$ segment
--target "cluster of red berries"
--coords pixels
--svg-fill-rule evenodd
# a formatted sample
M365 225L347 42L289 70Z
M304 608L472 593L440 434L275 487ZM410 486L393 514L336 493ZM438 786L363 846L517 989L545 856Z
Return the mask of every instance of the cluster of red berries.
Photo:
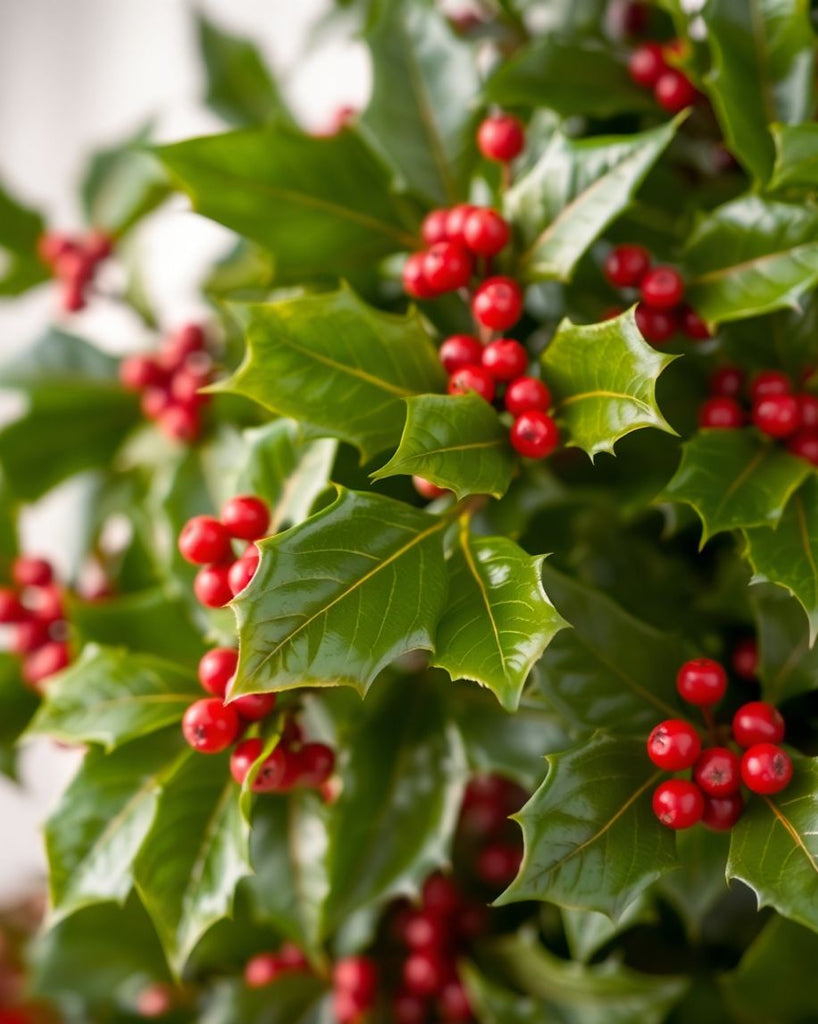
M779 745L784 738L785 724L780 712L771 704L755 700L740 707L733 717L730 736L742 751L741 756L725 744L716 745L717 732L712 720L712 707L724 697L727 686L727 675L722 665L710 659L700 658L683 664L677 676L677 691L685 701L704 710L714 744L703 749L699 733L688 721L676 718L663 721L654 728L647 741L648 756L657 767L672 773L692 769L692 779L668 779L659 784L653 794L653 811L661 823L673 829L689 828L700 821L711 830L724 831L731 829L743 812L742 782L751 793L766 795L778 793L790 783L793 771L791 759Z
M40 692L45 680L68 665L70 658L68 632L63 597L60 587L55 583L53 568L47 560L29 556L20 556L15 559L11 568L11 586L0 587L0 624L12 626L10 649L22 657L22 677L27 684Z
M497 775L486 775L473 777L466 789L458 823L457 840L462 862L469 864L477 882L499 892L510 884L519 871L523 850L519 828L509 820L510 815L518 811L525 801L526 793L521 787Z
M690 306L684 303L685 284L677 269L663 265L652 266L651 253L641 245L629 244L615 247L606 258L603 269L607 280L614 288L638 290L639 300L635 313L637 325L645 339L654 345L661 345L667 342L679 331L696 341L709 339L710 334L706 324ZM609 311L608 316L618 315L623 311L618 307Z
M122 360L119 371L120 381L126 389L140 393L142 414L148 419L156 422L160 430L170 439L190 444L198 439L202 431L202 409L210 400L208 395L200 393L200 389L212 381L213 361L207 349L207 340L202 327L196 324L186 324L164 338L159 351L154 355L133 355Z
M87 302L87 295L98 265L111 255L113 246L112 239L100 231L92 231L83 237L77 237L55 232L48 232L42 235L38 242L38 256L50 269L53 275L61 284L61 304L64 312L76 312L84 308Z
M277 952L268 951L257 954L250 959L245 966L244 973L245 984L250 988L264 988L271 984L283 975L294 972L310 972L310 965L304 953L293 942L284 942Z
M270 511L265 502L256 496L240 495L229 500L223 508L220 519L207 515L199 515L190 519L181 530L178 542L179 551L187 561L201 567L194 580L194 592L200 603L209 608L222 608L247 586L255 574L260 558L260 552L255 542L265 536L270 524ZM243 552L237 558L233 547L233 540L246 542Z
M737 366L724 366L714 371L709 380L710 397L702 404L699 414L700 427L712 429L738 429L744 427L749 420L763 433L772 438L785 441L789 452L818 466L818 396L805 392L794 392L791 381L785 373L775 370L766 370L758 373L750 382L745 392L750 404L749 414L740 401L745 391L745 374Z
M629 61L628 68L631 78L638 86L652 91L656 102L666 111L675 114L695 103L700 95L693 83L677 68L672 66L669 60L680 55L682 44L680 40L673 40L667 43L646 42L639 46L632 54Z

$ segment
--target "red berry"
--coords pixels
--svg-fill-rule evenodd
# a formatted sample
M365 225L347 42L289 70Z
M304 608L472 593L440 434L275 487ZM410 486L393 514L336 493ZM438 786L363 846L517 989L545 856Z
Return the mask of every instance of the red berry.
M52 267L68 252L76 248L76 243L71 237L65 234L56 232L46 232L37 240L37 252L39 257L43 262Z
M211 516L199 515L189 519L180 533L178 544L180 552L185 559L193 564L204 565L221 562L232 556L229 534L220 521Z
M506 390L504 398L506 410L516 417L525 412L536 411L546 412L551 403L551 395L546 385L539 379L526 376L521 376L511 381Z
M673 309L679 305L684 295L684 283L680 274L673 268L665 266L658 266L648 271L641 280L640 291L643 302L653 309L667 310Z
M456 1024L472 1020L471 1006L464 987L458 979L453 979L444 986L438 998L438 1007L441 1020L447 1024Z
M489 343L483 350L481 362L495 380L500 381L510 381L524 373L528 365L528 354L524 346L514 339L502 338Z
M27 684L34 686L65 668L69 663L69 652L67 644L63 642L50 641L41 645L24 658L22 669L22 678Z
M402 280L404 291L411 297L418 299L434 299L438 293L427 280L425 274L425 252L418 252L410 255L405 262L402 273Z
M640 302L635 309L635 318L637 326L646 340L656 345L663 344L672 338L677 329L677 319L672 311L657 309Z
M335 752L328 746L321 743L307 743L298 751L297 762L299 784L309 788L319 788L332 775L335 765Z
M395 995L392 1001L392 1019L395 1024L425 1024L427 1017L427 1005L424 999L406 991L401 991Z
M402 939L411 950L439 949L445 947L449 939L449 932L444 918L427 910L419 910L409 914L403 926Z
M252 580L258 567L258 558L246 558L242 556L231 564L228 571L228 582L231 590L232 596L238 596Z
M201 568L194 579L193 588L195 594L200 603L207 607L214 608L219 608L229 603L233 596L229 581L229 567L222 565L212 565Z
M814 465L818 466L818 430L800 430L791 436L787 441L787 450L792 454L798 457L805 459Z
M160 356L163 365L169 370L176 370L189 356L204 350L206 346L206 338L204 330L199 324L190 323L181 326L164 339Z
M167 382L167 375L154 358L142 355L133 355L122 360L119 366L119 380L126 389L134 391L140 391L150 387L164 387Z
M364 956L350 956L337 961L333 969L333 984L336 991L343 991L356 996L366 1005L370 1005L374 1000L377 988L377 969L373 960Z
M268 716L274 709L276 702L276 693L243 694L231 701L231 705L243 721L248 722L260 721Z
M427 950L412 953L403 963L402 975L405 989L418 997L429 997L440 992L450 977L451 971L445 960L439 955L432 951Z
M714 747L703 750L694 767L693 779L706 796L717 797L725 797L737 792L741 785L739 757L727 747Z
M448 240L447 223L447 219L449 211L445 209L435 209L425 216L421 226L421 235L425 244L431 246L439 242Z
M80 246L75 245L64 252L58 259L55 265L55 276L66 284L68 290L76 290L81 296L83 287L88 284L93 276L94 264Z
M472 392L477 394L488 402L493 401L495 390L494 378L484 367L476 365L467 365L460 368L451 375L448 386L448 392L452 395L463 395Z
M488 159L501 162L508 162L514 159L523 151L525 144L524 128L520 120L510 114L498 114L487 117L480 125L477 134L477 144L482 154Z
M65 618L65 611L62 591L55 583L33 589L29 603L31 611L34 617L49 624L56 622Z
M453 291L466 286L471 276L473 264L472 256L466 248L458 242L447 241L434 244L426 253L424 257L423 268L425 279L434 290L439 293Z
M751 382L749 388L749 396L753 403L763 398L789 394L791 390L791 384L787 375L779 371L769 370L758 373Z
M448 493L447 489L439 487L431 482L418 476L412 476L412 482L415 489L420 495L428 500L432 500L442 496Z
M685 335L693 340L706 340L711 337L711 333L704 320L700 317L698 313L689 306L685 304L680 311L680 326L682 331Z
M505 842L494 842L485 846L479 853L475 863L475 870L478 877L486 884L492 886L507 886L515 877L519 870L522 857L522 849L518 844Z
M780 743L785 737L785 723L783 717L776 707L764 701L754 701L744 705L737 710L734 716L732 726L734 740L740 746L746 748L759 743Z
M731 655L731 666L735 675L744 680L752 680L756 677L758 665L758 647L754 637L747 637L735 643Z
M720 701L726 692L727 678L724 668L716 661L704 657L688 661L682 665L677 675L677 688L682 699L696 706L710 706Z
M463 237L466 244L471 251L480 256L489 257L497 254L507 245L510 239L510 229L507 223L499 213L491 209L478 208L472 211L465 220L463 228Z
M743 782L752 792L764 795L770 795L781 791L789 784L793 773L792 763L788 755L778 746L771 743L764 742L753 745L745 751L741 761L741 774Z
M704 802L704 809L701 820L702 824L713 831L729 831L739 819L744 809L744 801L739 791L726 797L719 798L705 797Z
M21 654L30 653L49 641L49 626L47 622L34 618L23 620L14 626L12 637L12 650L16 653Z
M439 358L445 370L450 374L467 365L480 365L484 345L474 336L462 334L456 334L445 339L439 350Z
M781 438L789 436L797 430L799 418L798 405L795 398L791 395L778 395L759 399L755 402L752 412L753 421L757 428L767 435L776 438Z
M260 953L251 958L245 966L244 973L245 984L251 988L263 988L275 981L282 974L282 966L277 955L273 953Z
M278 958L283 968L290 971L295 971L310 970L310 965L308 959L300 948L291 942L284 942L279 949Z
M157 424L159 428L166 437L172 440L187 444L191 444L199 438L202 428L202 422L196 406L172 402L157 416Z
M252 790L257 793L282 792L292 786L287 784L291 769L292 758L281 743L276 746L262 763L252 785Z
M203 688L214 696L224 698L228 687L235 674L238 662L238 651L232 648L218 647L205 653L199 661L198 670L198 678Z
M152 1019L163 1017L167 1015L173 1007L173 994L169 986L159 983L155 983L143 988L137 995L135 1007L137 1015L143 1018Z
M628 61L628 69L631 79L638 85L645 88L653 88L663 73L667 70L667 66L661 45L653 42L649 42L642 45L635 50Z
M258 759L264 749L264 741L260 738L256 737L240 741L231 753L230 762L230 771L233 778L239 785L243 784L253 765Z
M113 241L111 237L102 231L96 230L92 230L86 237L83 244L83 248L89 260L95 263L106 259L110 257L113 251Z
M688 723L680 719L668 719L656 726L650 734L647 743L647 750L650 760L656 765L666 771L677 772L692 766L698 757L701 750L701 742L697 731Z
M472 313L478 322L494 330L505 330L511 328L521 317L523 306L523 292L517 282L508 277L496 276L486 279L476 290L472 302Z
M270 513L267 504L259 498L249 495L240 495L229 500L222 509L221 518L222 523L231 537L251 541L258 540L265 536L270 524Z
M743 390L745 379L745 374L739 367L727 365L719 368L710 375L709 382L709 388L712 395L723 397L737 398Z
M620 317L624 311L623 307L616 305L605 308L600 316L600 322L602 322Z
M455 912L459 908L460 897L457 887L451 878L441 873L437 872L427 877L422 890L422 904L424 909L441 916L446 916Z
M12 562L11 576L14 583L20 587L42 587L48 585L53 580L53 569L50 562L45 559L27 556L19 556Z
M466 222L471 214L478 208L470 204L458 204L450 209L447 213L446 218L446 231L447 241L456 242L466 246L464 231Z
M659 784L653 794L652 805L654 813L661 823L673 829L685 829L693 826L701 819L704 809L704 796L695 784L686 780L670 779Z
M647 249L639 245L621 245L614 248L607 257L604 264L604 273L607 280L613 287L620 288L635 287L639 286L650 267L651 258Z
M654 88L654 97L659 105L670 113L677 113L695 103L698 95L697 90L687 77L678 70L671 68L662 73L656 82Z
M161 415L170 407L173 401L169 391L163 387L150 387L142 392L140 400L140 408L144 417L150 420L158 420Z
M240 725L237 715L231 706L223 704L219 698L203 698L190 705L183 716L182 729L185 738L191 747L203 753L217 753L223 751L234 742L238 734Z
M196 372L183 368L174 373L171 379L169 397L171 402L186 406L200 406L209 402L209 396L199 391L210 382L210 372Z
M795 396L798 407L799 417L799 427L814 430L818 429L818 398L813 394L802 393Z
M525 457L535 459L541 459L546 457L554 451L559 441L559 431L553 419L545 413L537 410L521 413L515 420L511 428L510 435L511 444L517 453Z
M0 587L0 624L16 623L22 621L27 618L27 614L26 610L22 605L16 592L10 588Z
M698 419L700 427L707 429L738 429L744 425L745 417L742 407L733 398L716 396L708 399L700 407Z
M63 311L67 313L71 313L78 312L85 308L86 304L85 291L85 286L83 282L73 281L69 281L65 285L60 294L60 304Z

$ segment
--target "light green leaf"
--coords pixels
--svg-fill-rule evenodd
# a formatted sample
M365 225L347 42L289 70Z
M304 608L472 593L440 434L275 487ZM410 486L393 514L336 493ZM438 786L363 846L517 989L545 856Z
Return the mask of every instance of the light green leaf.
M750 592L750 599L755 613L759 651L759 673L764 698L776 705L797 695L818 688L818 646L811 647L808 621L801 604L780 587L762 584L753 587Z
M20 662L18 657L4 651L0 653L0 771L12 777L15 775L16 755L16 744L38 706L39 700L35 693L23 683L20 673Z
M37 255L37 242L45 227L43 219L39 213L20 204L0 186L0 296L15 296L48 279L49 271Z
M318 977L302 972L291 972L282 975L270 986L255 990L250 988L241 980L218 983L205 1009L197 1020L197 1024L301 1024L328 1024L326 998L327 990L325 985Z
M769 191L803 190L812 194L818 187L818 124L810 122L805 124L792 125L782 124L773 125L772 130L776 153L772 177L767 187Z

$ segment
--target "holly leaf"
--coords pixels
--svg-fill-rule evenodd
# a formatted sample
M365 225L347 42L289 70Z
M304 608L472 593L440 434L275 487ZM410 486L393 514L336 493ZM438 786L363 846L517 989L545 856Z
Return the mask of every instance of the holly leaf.
M456 546L448 562L450 577L450 600L438 625L433 663L449 672L452 678L470 679L492 690L505 710L516 711L529 672L555 635L568 625L551 604L542 584L541 571L544 556L532 557L512 541L504 537L477 538L470 533L468 519L460 521Z
M161 147L155 152L190 198L196 211L259 243L275 255L277 280L302 284L305 278L325 275L335 279L356 269L369 267L381 257L416 246L416 239L404 226L403 202L392 192L390 175L380 161L352 130L345 130L330 138L314 138L284 123L196 139Z
M250 397L275 412L308 423L359 448L365 460L399 441L404 419L403 399L414 394L443 389L446 380L435 350L418 314L414 311L404 316L383 313L369 306L345 286L334 292L302 296L270 304L255 304L233 307L245 326L248 346L244 361L235 373L216 388Z
M765 182L773 169L773 146L768 127L773 122L796 123L810 119L813 107L814 38L807 6L799 0L754 0L749 4L736 4L728 0L708 0L701 13L704 23L704 36L711 51L712 67L704 82L729 148L759 182Z
M399 1L382 6L381 14L366 39L371 54L374 80L371 100L360 122L408 188L441 205L452 205L467 192L468 178L476 157L475 136L478 113L474 98L480 94L480 79L472 46L456 36L442 14L430 7Z
M544 782L518 814L513 816L522 826L526 849L518 876L496 902L501 905L527 899L548 900L558 905L600 911L615 920L650 883L677 866L673 833L655 820L650 804L650 792L661 777L645 754L644 742L597 734L570 750L548 756L549 771Z
M661 895L671 903L684 923L691 943L700 944L706 940L704 928L707 919L720 900L728 894L724 871L729 845L729 835L711 831L703 827L681 831L677 837L677 852L680 863L679 869L663 877L657 886Z
M806 613L809 624L809 642L812 647L818 632L818 510L818 480L813 474L789 500L776 527L758 527L744 530L747 547L746 554L754 570L754 580L773 583L783 587L799 601Z
M604 914L599 912L567 908L563 908L561 914L567 942L572 959L588 963L600 950L625 932L641 924L654 923L656 915L648 897L643 893L624 910L616 924ZM673 878L679 873L675 870L666 877Z
M250 989L243 981L221 982L216 984L212 995L198 1020L199 1024L259 1024L327 1024L325 1009L326 985L321 979L304 972L290 972L278 978L274 983L259 990Z
M0 296L15 296L48 279L50 274L44 263L38 258L37 243L45 228L42 216L37 212L20 204L0 186Z
M540 159L507 194L505 208L520 235L524 251L521 260L521 271L528 280L570 280L578 260L632 200L639 185L670 143L680 122L678 118L655 129L634 135L595 137L575 141L559 131L554 134Z
M432 650L435 630L446 600L447 582L441 536L448 522L379 495L341 490L332 505L287 532L260 542L261 562L255 576L233 604L239 625L240 659L231 696L265 690L284 690L307 685L351 685L364 694L379 671L400 655L418 649Z
M796 308L801 297L818 283L818 212L810 206L789 204L748 196L725 204L702 218L689 237L684 250L688 301L710 325L757 316L786 307Z
M758 674L762 684L764 698L777 705L799 694L808 692L818 687L818 646L810 647L810 635L808 622L802 606L782 588L764 584L754 586L750 592L750 598L756 618L759 653Z
M771 126L775 150L775 161L771 178L767 187L767 191L778 191L797 190L812 193L818 185L818 125L812 122L804 124L779 124Z
M395 475L417 475L451 491L460 499L472 494L489 494L500 499L508 488L515 468L515 462L508 440L508 433L491 404L474 394L460 396L420 395L406 399L406 420L399 446L390 460L371 475L373 479L382 479Z
M11 777L15 777L16 755L16 744L38 706L39 700L33 691L23 683L20 673L20 659L7 652L0 652L0 771Z
M661 499L686 503L695 509L702 521L702 547L713 535L726 530L777 524L790 497L812 470L806 461L792 456L764 440L751 430L702 430L682 446L681 464L666 487Z
M194 674L175 663L125 650L88 645L77 661L49 682L46 698L26 732L27 736L48 735L68 743L98 743L107 750L180 721L187 706L202 693Z
M678 638L650 627L627 613L603 593L586 587L546 565L543 569L544 585L558 612L573 627L554 638L537 665L536 679L548 705L564 717L570 725L585 732L600 730L632 736L645 736L660 719L679 716L680 710L675 688L675 677L679 667L687 658L687 648Z
M658 408L655 395L656 379L675 357L661 354L647 345L637 327L632 310L612 319L589 325L577 325L564 319L541 358L545 379L552 393L555 415L568 432L567 446L581 448L593 459L598 452L613 452L616 441L637 429L652 427L675 434Z
M814 827L818 810L818 759L791 754L794 768L793 779L786 789L772 797L752 796L744 813L732 830L727 872L727 879L737 878L752 888L757 896L759 907L770 906L786 917L818 932L818 903L804 895L814 892L818 876L818 833Z

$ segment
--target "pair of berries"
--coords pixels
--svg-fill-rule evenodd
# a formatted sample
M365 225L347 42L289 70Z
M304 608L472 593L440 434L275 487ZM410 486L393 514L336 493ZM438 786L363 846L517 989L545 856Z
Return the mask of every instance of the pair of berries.
M652 266L651 254L643 246L630 244L615 247L608 255L603 266L604 274L609 284L618 289L639 289L640 301L636 309L636 321L640 331L647 341L655 345L667 343L679 330L693 340L704 340L711 337L707 326L690 306L683 303L685 288L681 275L674 268L664 265ZM618 307L609 311L608 316L618 315L622 310Z
M11 566L11 586L0 588L0 624L12 626L12 651L22 657L22 676L25 683L40 692L45 680L67 666L70 660L67 639L68 630L62 593L54 578L53 568L47 560L29 556L18 556Z
M657 767L672 773L692 769L692 780L672 779L661 783L653 793L653 811L662 824L674 829L688 828L700 821L713 830L723 831L732 828L743 812L744 802L740 791L742 782L752 792L769 796L787 787L792 775L792 764L786 752L778 745L784 738L785 727L783 718L775 707L763 701L753 701L739 708L732 721L732 738L743 751L741 757L728 746L713 746L703 750L698 732L691 724L681 719L669 719L654 727L647 741L648 756ZM726 671L717 661L701 658L683 664L677 676L677 688L683 700L709 711L725 694L727 683Z
M255 542L265 536L270 524L270 512L266 503L254 495L240 495L229 500L223 508L220 519L206 515L195 516L186 523L179 536L178 545L181 554L190 563L202 566L195 578L193 586L197 598L205 607L216 608L223 607L247 586L255 574L260 558L260 552ZM248 542L242 554L236 559L232 544L233 540Z
M465 790L458 826L458 840L469 847L469 856L473 858L474 873L481 883L493 889L501 890L507 887L518 873L522 857L522 845L518 829L509 822L510 815L518 811L525 801L526 793L517 785L497 775L474 776Z
M202 408L210 401L209 396L200 393L200 389L212 381L213 361L207 350L206 336L200 325L187 324L165 337L156 355L133 355L122 360L119 370L120 381L125 388L141 394L141 411L146 418L156 422L159 428L168 438L189 444L198 439L202 431Z
M82 238L56 232L47 232L38 239L38 255L62 286L61 305L66 313L76 312L84 308L87 302L87 294L98 265L111 255L113 246L111 238L100 231L91 231Z
M317 742L304 742L300 728L291 719L285 728L280 741L262 763L251 786L252 791L258 793L285 793L297 787L309 788L322 791L326 799L331 799L333 794L324 789L335 769L335 753L328 745ZM231 755L230 768L232 776L239 785L243 784L252 767L262 755L265 744L259 736L240 741Z
M669 43L647 42L639 46L632 54L629 60L628 68L631 79L639 86L652 91L657 104L668 112L674 114L694 104L699 97L698 91L689 79L677 68L672 66L668 59L679 55L681 45L679 40L674 40Z
M277 952L263 952L255 955L245 964L244 975L245 984L250 988L264 988L271 984L283 975L294 972L308 972L310 968L309 962L302 951L293 942L284 942Z
M444 341L439 352L440 359L449 376L448 392L457 395L474 392L491 404L498 396L498 388L504 389L500 397L504 407L514 419L510 432L511 444L518 453L526 457L540 459L552 453L559 441L559 432L554 420L546 413L551 403L550 391L541 380L527 375L528 354L522 343L510 338L500 338L483 345L476 336L459 334L451 336Z

